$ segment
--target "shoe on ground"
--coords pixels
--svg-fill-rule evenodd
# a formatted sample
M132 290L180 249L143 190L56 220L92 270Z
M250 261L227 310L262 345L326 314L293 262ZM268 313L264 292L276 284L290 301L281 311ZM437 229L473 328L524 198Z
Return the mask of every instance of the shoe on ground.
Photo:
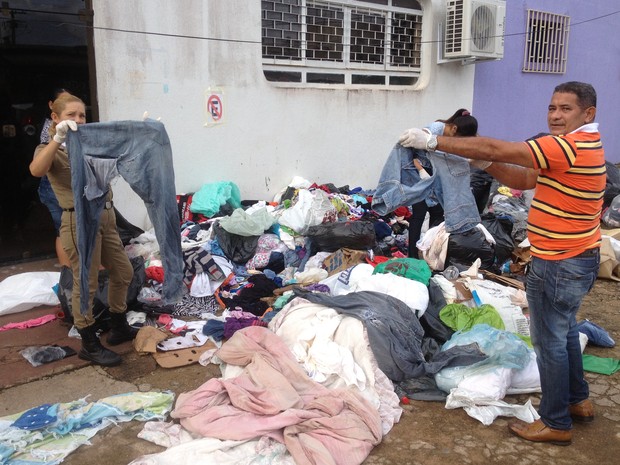
M588 398L578 403L569 406L570 414L574 422L588 423L594 421L594 408L592 403Z
M569 430L562 430L550 428L539 419L532 423L528 423L520 421L509 424L509 428L512 433L524 439L535 442L545 442L556 445L566 446L571 444L572 440L572 432Z

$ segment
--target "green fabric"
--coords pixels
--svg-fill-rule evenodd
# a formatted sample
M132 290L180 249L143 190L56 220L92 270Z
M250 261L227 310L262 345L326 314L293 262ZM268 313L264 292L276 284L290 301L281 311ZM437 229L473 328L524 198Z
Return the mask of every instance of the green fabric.
M200 213L210 218L218 212L222 206L227 203L234 208L241 208L240 191L238 187L234 182L228 181L222 181L203 185L193 196L190 207L190 211L194 213Z
M487 303L481 306L472 308L463 304L455 303L446 305L440 312L439 316L442 322L455 331L461 331L465 332L470 330L475 324L486 324L496 329L505 330L505 326L501 317L495 308Z
M395 259L391 259L377 265L372 274L383 274L390 273L420 282L427 286L429 285L432 273L430 268L426 261L410 258L399 258Z
M599 357L592 355L586 354L582 354L583 362L583 369L587 371L601 374L610 375L620 370L620 360L612 358L605 358Z
M272 215L264 208L259 209L250 214L241 208L237 208L231 214L220 219L220 224L227 232L245 237L257 236L261 235L272 226L275 221Z

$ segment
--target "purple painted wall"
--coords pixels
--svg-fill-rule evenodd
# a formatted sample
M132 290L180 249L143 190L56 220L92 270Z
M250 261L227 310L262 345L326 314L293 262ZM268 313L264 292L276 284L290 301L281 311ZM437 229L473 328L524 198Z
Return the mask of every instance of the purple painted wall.
M573 80L591 83L596 88L598 98L596 120L599 124L607 160L616 163L620 163L620 105L620 2L608 0L506 0L506 25L504 59L476 64L474 88L473 113L478 118L481 135L510 140L523 140L540 132L547 131L546 114L553 88L560 83ZM568 42L568 56L565 74L522 73L522 68L524 53L527 9L531 9L570 16L570 30Z

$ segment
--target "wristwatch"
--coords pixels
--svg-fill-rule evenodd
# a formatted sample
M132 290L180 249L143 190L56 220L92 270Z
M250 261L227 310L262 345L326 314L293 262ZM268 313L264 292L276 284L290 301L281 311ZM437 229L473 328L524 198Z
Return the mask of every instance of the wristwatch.
M426 149L429 151L435 151L437 147L438 142L437 140L437 136L433 134L429 136L429 138L426 145Z

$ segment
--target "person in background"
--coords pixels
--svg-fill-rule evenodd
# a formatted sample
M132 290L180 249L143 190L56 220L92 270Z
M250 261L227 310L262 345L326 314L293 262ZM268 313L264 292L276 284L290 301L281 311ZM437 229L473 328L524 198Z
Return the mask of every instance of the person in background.
M50 213L54 224L56 234L55 245L55 250L60 266L65 266L70 267L71 265L69 258L63 248L60 238L60 230L62 210L55 195L47 176L42 176L39 183L38 192L39 198L42 204L46 206ZM40 144L47 144L50 139L49 130L53 122L51 118L46 118L43 125L40 136ZM70 91L64 88L56 88L47 104L51 112L52 106L54 100L63 95L71 95Z
M429 228L439 225L444 219L444 213L443 209L439 203L429 205L427 200L412 204L412 215L409 220L408 237L408 254L409 258L419 258L419 251L416 244L420 238L427 211L429 214ZM450 118L443 120L438 120L430 126L436 126L436 130L440 132L445 136L453 136L468 137L476 135L478 126L477 121L467 109L458 109ZM418 157L412 160L422 179L431 175L433 171L430 161L426 155L418 152Z
M595 89L588 83L572 81L555 86L547 111L547 120L550 134L522 142L509 142L486 137L464 138L434 136L419 128L408 129L401 137L401 144L419 149L440 150L470 158L472 164L492 174L499 182L516 189L536 189L529 211L527 231L532 258L526 275L526 292L530 316L530 330L540 375L542 397L538 411L540 418L532 423L516 422L508 425L512 433L526 440L564 445L572 444L572 422L591 422L596 414L589 398L589 387L584 375L576 316L584 296L592 289L599 271L601 236L600 222L606 181L606 169L603 145L595 118L597 101Z
M481 215L484 213L489 203L491 190L494 178L485 171L475 167L476 166L470 166L470 186L477 205L478 211Z
M98 286L98 271L101 264L109 271L108 303L110 308L110 331L107 338L108 344L115 345L134 339L137 331L128 324L125 316L127 292L133 276L133 268L124 249L116 227L115 213L111 202L111 189L108 189L107 206L102 210L99 227L91 262L87 314L80 314L80 264L77 244L74 199L72 189L69 156L64 143L69 130L77 130L78 125L85 124L85 105L78 97L71 95L62 95L53 102L51 115L53 123L50 129L50 142L37 146L30 167L31 175L38 177L47 175L62 210L60 237L62 245L70 260L73 274L72 311L75 325L82 339L82 347L78 355L81 358L103 366L113 366L121 363L121 356L102 345L96 332L95 320L92 314L93 298Z

